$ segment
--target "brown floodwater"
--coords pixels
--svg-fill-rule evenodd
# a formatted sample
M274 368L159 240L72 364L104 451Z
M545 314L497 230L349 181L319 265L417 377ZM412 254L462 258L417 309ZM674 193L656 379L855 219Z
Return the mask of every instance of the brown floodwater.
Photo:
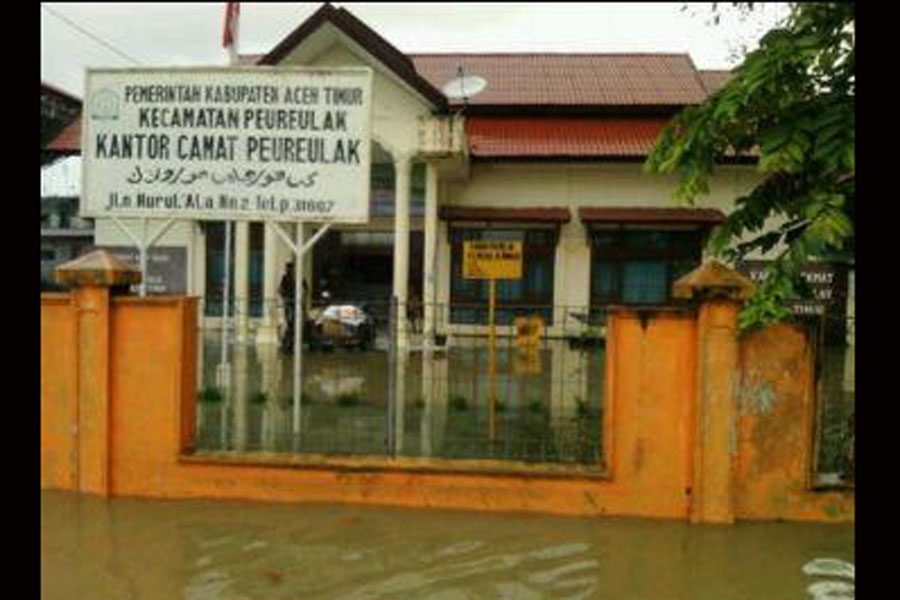
M41 597L45 599L216 600L453 600L496 599L713 600L844 599L853 597L855 527L848 525L781 523L741 523L734 526L694 526L680 522L633 519L596 519L365 507L346 505L268 504L235 501L112 499L55 491L41 491Z

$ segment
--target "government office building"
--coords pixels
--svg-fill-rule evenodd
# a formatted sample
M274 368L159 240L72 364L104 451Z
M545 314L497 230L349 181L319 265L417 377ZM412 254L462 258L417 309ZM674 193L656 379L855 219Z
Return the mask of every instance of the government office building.
M675 177L644 174L643 163L663 127L684 107L698 104L725 82L727 71L698 71L687 54L405 54L344 9L325 4L265 55L240 57L244 65L340 67L366 66L373 70L370 217L366 225L335 225L309 252L303 269L315 304L327 290L332 301L366 301L383 311L392 296L398 298L402 316L411 297L423 305L423 331L443 335L479 334L486 332L488 283L462 277L462 249L464 240L515 240L523 242L523 278L497 282L498 323L507 325L516 314L540 314L551 337L571 326L569 315L591 315L599 321L608 305L664 307L673 305L671 282L701 263L703 243L711 228L724 219L734 200L760 181L754 160L736 159L718 166L709 194L692 207L674 205ZM217 328L222 313L225 229L222 222L176 221L150 252L150 292L200 295L205 327ZM236 332L244 341L275 342L282 317L277 286L292 253L264 223L236 222L231 259ZM126 235L109 219L95 220L95 245L135 254ZM78 121L54 143L57 151L76 152ZM304 239L309 239L318 227L309 223Z

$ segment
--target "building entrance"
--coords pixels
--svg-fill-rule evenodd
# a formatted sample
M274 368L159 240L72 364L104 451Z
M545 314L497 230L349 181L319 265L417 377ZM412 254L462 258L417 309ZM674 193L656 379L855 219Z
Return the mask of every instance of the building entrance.
M332 231L325 235L313 250L313 305L321 302L323 292L327 291L331 302L366 302L377 312L387 311L393 288L393 251L394 235L392 231ZM421 231L411 231L410 235L409 290L421 290L423 235Z

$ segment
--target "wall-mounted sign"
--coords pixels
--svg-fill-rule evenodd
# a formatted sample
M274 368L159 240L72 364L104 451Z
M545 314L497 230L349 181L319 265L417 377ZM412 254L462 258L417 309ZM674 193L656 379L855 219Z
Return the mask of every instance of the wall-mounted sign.
M372 71L367 68L243 67L173 69L92 69L87 72L82 144L82 215L92 217L138 217L219 220L262 220L367 223L369 207Z
M520 279L522 275L522 241L482 241L470 240L463 242L463 277L467 279Z
M154 246L148 249L147 262L146 289L149 294L180 295L187 293L187 255L185 247ZM139 250L133 247L119 246L102 246L116 258L130 263L139 269ZM132 287L132 293L137 293L139 286Z
M827 262L808 262L801 267L800 275L809 287L812 297L807 299L789 301L794 315L821 315L827 312L842 314L846 306L847 280L847 268L843 264ZM746 260L737 263L736 268L755 282L760 283L765 277L765 270L769 262L761 260Z

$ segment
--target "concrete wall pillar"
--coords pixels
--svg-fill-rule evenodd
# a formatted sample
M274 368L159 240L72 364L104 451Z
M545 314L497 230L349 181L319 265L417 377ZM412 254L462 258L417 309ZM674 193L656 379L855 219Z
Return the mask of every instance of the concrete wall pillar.
M736 383L738 379L738 331L737 318L743 301L753 293L754 285L748 278L716 261L708 261L673 284L673 296L677 298L692 298L699 303L697 323L697 396L695 402L693 470L690 521L696 523L733 523L735 516L734 487L734 464L737 451L737 424Z
M78 406L77 428L78 444L77 454L78 490L107 496L110 490L109 468L110 464L109 384L110 366L109 346L110 328L109 287L88 285L76 289L74 293L77 316L77 329L78 351L77 366L78 382L77 386Z
M709 299L700 304L698 319L698 395L696 403L693 497L691 522L734 523L733 473L736 450L736 403L734 388L738 368L737 319L741 304L731 299Z
M57 267L55 274L56 282L74 287L73 295L76 313L77 347L76 371L77 375L76 463L77 475L76 482L78 491L108 496L111 490L110 471L110 446L111 442L110 417L110 287L140 283L141 273L128 264L117 260L105 250L98 250Z

